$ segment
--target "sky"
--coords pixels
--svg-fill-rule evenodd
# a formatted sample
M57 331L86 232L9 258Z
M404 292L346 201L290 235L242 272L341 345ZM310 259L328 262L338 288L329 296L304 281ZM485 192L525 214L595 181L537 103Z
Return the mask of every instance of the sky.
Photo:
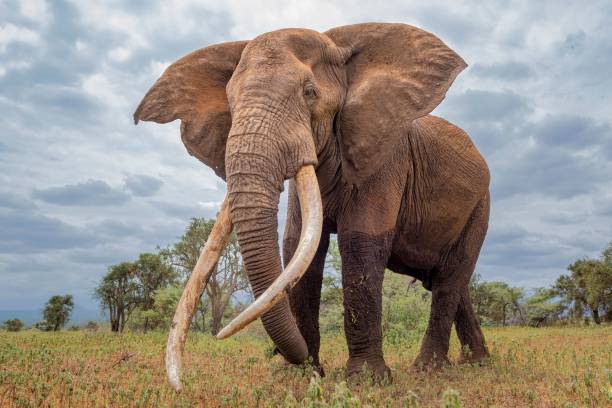
M426 1L303 1L88 1L0 0L0 309L39 309L52 294L72 293L80 306L94 309L93 289L109 265L137 258L138 254L175 243L192 217L214 217L225 192L225 183L187 153L180 140L178 122L167 125L133 124L132 113L146 91L169 64L192 50L221 42L250 39L265 32L288 27L303 27L323 31L338 26L362 22L400 22L415 25L437 35L467 61L469 67L461 73L435 113L468 131L491 169L492 210L489 231L476 271L486 280L499 280L528 288L550 285L576 258L597 256L612 238L612 3L604 1L520 1L506 2Z

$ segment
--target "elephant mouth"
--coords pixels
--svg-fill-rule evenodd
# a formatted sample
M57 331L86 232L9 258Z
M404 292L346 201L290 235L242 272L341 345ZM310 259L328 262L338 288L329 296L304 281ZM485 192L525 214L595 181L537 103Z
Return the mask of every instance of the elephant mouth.
M305 165L299 169L294 178L300 204L302 226L299 243L293 257L275 281L250 305L217 334L217 339L225 339L236 333L261 316L286 296L288 290L298 282L310 264L317 250L322 230L322 204L318 183L313 165ZM190 323L201 295L229 239L233 226L230 218L228 200L226 196L210 236L185 287L174 316L168 339L165 358L168 380L177 391L181 390L180 377L182 366L184 347Z

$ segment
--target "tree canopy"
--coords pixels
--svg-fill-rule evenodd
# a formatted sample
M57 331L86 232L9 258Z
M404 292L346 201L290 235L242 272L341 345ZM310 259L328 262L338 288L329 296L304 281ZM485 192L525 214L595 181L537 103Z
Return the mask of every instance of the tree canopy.
M575 320L581 318L586 311L591 315L595 324L601 324L602 316L607 320L612 320L612 243L610 243L603 252L599 259L581 259L568 266L569 274L560 276L554 286L555 293L561 298L564 306Z
M248 282L235 233L232 233L227 245L222 254L215 269L212 274L206 287L205 296L199 304L199 313L202 319L201 326L203 330L205 325L203 320L209 309L211 320L210 331L214 336L221 328L222 320L233 298L237 292L242 291L246 294L250 294ZM208 220L201 218L193 218L184 233L176 243L161 253L168 258L173 266L177 269L184 280L188 279L210 234L215 223L214 219Z
M70 315L74 306L73 297L72 295L67 295L63 296L59 295L55 295L50 298L44 307L43 314L44 321L37 323L36 326L40 329L47 331L57 331L64 327L69 320Z
M166 263L160 254L142 253L135 262L125 262L109 267L108 271L95 290L95 295L99 300L103 309L108 310L112 331L122 332L136 308L143 312L151 310L155 304L154 294L159 289L176 282L176 273L171 266ZM147 316L143 314L140 324L145 331L149 329L151 325Z
M24 326L23 322L19 319L15 318L16 319L12 319L6 320L3 324L3 328L8 331L11 332L16 332L20 331L23 327Z

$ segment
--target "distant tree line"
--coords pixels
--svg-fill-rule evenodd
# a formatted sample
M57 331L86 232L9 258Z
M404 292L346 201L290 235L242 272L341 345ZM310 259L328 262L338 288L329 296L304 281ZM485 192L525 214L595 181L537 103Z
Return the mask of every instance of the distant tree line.
M612 321L612 241L597 259L581 259L568 266L568 274L561 275L552 286L545 288L537 288L529 296L523 288L510 286L503 282L482 282L479 275L475 275L470 282L472 302L482 323L494 325L528 325L537 327L545 324L578 323L585 321L591 321L596 324Z
M580 259L568 266L567 273L562 275L550 286L529 291L503 282L485 281L477 274L470 280L470 292L474 308L482 324L492 326L527 325L536 327L558 324L575 324L612 322L612 241L597 259ZM214 221L194 217L177 242L154 253L142 253L137 260L110 266L95 289L94 295L109 318L111 331L121 332L126 329L143 331L165 329L170 325L184 286L214 225ZM192 323L193 330L216 334L222 326L223 321L234 317L252 299L236 238L233 234L201 299ZM418 339L427 326L431 297L430 293L404 276L386 271L383 289L383 327L387 341L396 342ZM341 259L336 242L332 240L329 248L321 296L320 325L322 332L339 332L343 330L343 299L341 283ZM57 331L66 326L75 303L71 295L56 295L49 299L42 312L44 319L34 325L38 330ZM25 326L18 318L3 322L3 330L19 331ZM90 331L98 330L97 322L90 321L84 328Z
M34 324L34 327L39 330L46 331L58 331L66 325L69 320L74 304L72 295L55 295L48 300L42 312L44 320L38 322ZM1 327L6 331L15 332L21 331L24 327L23 322L17 318L6 320Z
M473 306L482 324L488 326L528 325L535 327L557 324L568 324L612 322L612 241L598 259L581 259L568 266L568 273L560 276L551 287L534 289L530 291L501 282L486 282L477 274L473 276L470 282L470 290ZM407 338L421 335L427 326L431 299L431 295L420 286L400 275L390 272L386 272L383 288L383 328L387 341L403 341ZM324 278L321 299L320 328L324 331L338 331L342 329L342 291L340 282L341 260L337 245L332 240L329 251L327 268L328 272Z

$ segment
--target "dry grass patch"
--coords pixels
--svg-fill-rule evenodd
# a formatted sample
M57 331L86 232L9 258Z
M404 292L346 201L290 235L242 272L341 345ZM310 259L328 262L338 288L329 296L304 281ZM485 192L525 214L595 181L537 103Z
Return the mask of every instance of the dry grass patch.
M347 353L343 337L339 335L322 339L322 361L328 375L322 380L312 376L311 371L285 365L279 357L269 358L270 345L267 339L246 335L220 342L206 335L192 334L188 341L183 393L177 394L167 385L162 358L166 339L163 333L113 335L109 333L70 332L50 333L31 332L0 333L0 406L38 407L42 406L141 407L158 406L179 407L202 406L255 407L278 406L345 407L354 406L495 407L597 407L612 406L612 327L563 327L559 328L509 328L484 330L493 358L482 366L454 365L437 372L412 371L411 364L418 351L418 342L386 346L387 361L394 373L391 384L374 384L366 378L358 386L344 383L344 369ZM454 342L450 353L455 359L459 353L459 344Z

